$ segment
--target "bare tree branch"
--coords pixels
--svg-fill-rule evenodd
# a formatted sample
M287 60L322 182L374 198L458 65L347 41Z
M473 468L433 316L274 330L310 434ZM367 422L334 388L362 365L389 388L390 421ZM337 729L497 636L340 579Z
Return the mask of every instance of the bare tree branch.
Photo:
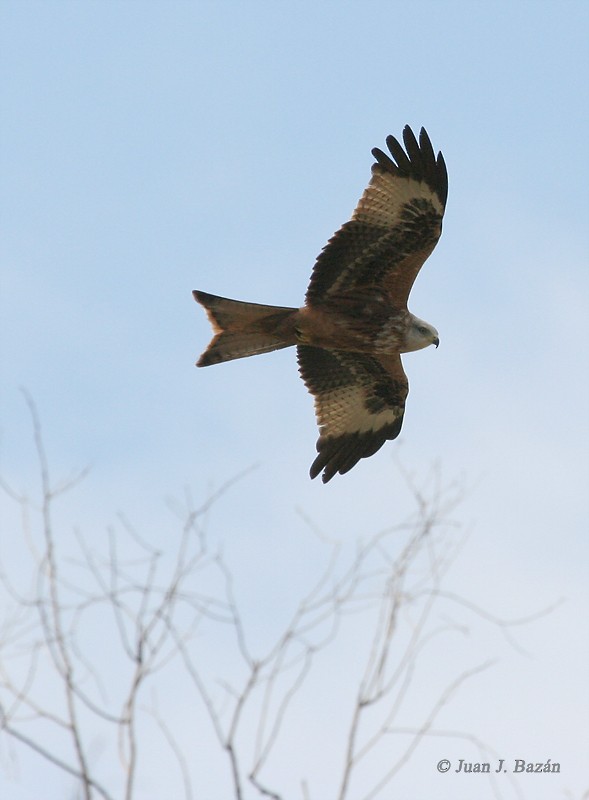
M323 550L324 563L318 575L269 634L264 646L257 645L240 599L239 576L230 569L222 547L213 548L207 525L212 508L246 472L225 483L198 505L186 490L183 503L168 501L177 523L166 553L153 546L122 513L99 549L75 529L70 553L56 530L54 502L85 476L86 470L53 485L37 410L26 392L41 485L37 505L3 480L0 489L20 508L23 531L31 561L30 580L12 580L0 564L0 586L10 607L0 626L0 723L4 734L76 780L84 800L139 797L146 717L154 720L188 800L198 796L190 749L162 710L141 700L148 687L168 686L168 674L180 675L187 686L186 707L195 704L207 721L202 731L224 755L225 775L236 800L246 800L252 796L282 800L288 790L270 777L297 703L303 703L308 680L318 663L360 622L363 640L346 675L348 719L341 733L341 770L332 776L334 798L376 800L408 763L426 736L450 736L468 741L487 754L492 749L469 732L437 730L433 727L441 711L465 684L493 664L488 660L441 682L430 709L411 725L400 724L401 714L422 690L420 667L443 637L468 631L464 618L474 614L481 624L496 626L511 645L518 647L509 629L534 622L554 609L557 603L526 617L505 620L443 586L450 564L462 545L462 533L453 516L463 494L457 485L445 485L437 466L421 485L401 468L416 508L410 519L372 535L359 536L354 552L318 529L299 512ZM119 758L115 788L98 779L87 742L97 726ZM89 619L98 612L109 625L108 655L117 661L117 683L107 677L95 643L88 645ZM220 637L231 656L216 667L212 648L194 648L194 641L208 643ZM365 767L396 736L400 746L375 773ZM311 777L301 761L297 786L303 800L312 800ZM68 736L66 756L45 738L41 725ZM60 687L61 703L38 689L48 677Z

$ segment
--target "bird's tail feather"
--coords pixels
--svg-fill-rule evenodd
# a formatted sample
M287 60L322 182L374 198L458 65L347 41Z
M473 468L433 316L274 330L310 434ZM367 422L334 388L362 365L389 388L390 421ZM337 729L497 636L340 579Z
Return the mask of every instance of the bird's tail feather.
M294 319L297 309L248 303L220 297L200 291L193 291L193 296L205 309L215 334L208 347L195 364L200 367L271 351L293 345L297 342Z

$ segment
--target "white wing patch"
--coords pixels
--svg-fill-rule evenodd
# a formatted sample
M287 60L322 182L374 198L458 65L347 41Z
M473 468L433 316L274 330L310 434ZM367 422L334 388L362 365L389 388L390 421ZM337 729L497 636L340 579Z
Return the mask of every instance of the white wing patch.
M395 226L399 220L401 209L407 204L416 199L422 199L429 202L436 213L442 216L444 211L444 207L437 196L425 182L410 178L399 179L397 175L377 169L374 173L352 216L354 220L389 229Z
M386 426L394 423L403 413L403 407L387 408L377 412L371 412L366 406L366 390L359 386L344 386L321 394L316 398L315 407L321 436L337 437L342 435L358 433L363 434L377 431Z

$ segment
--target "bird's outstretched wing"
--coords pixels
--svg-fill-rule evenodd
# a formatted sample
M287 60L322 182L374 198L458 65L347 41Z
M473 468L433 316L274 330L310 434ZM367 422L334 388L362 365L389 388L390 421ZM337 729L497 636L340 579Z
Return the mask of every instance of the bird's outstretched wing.
M362 458L373 455L388 440L396 438L401 430L408 384L399 355L377 356L299 345L297 349L300 373L309 391L314 395L316 413L320 434L317 444L318 454L309 472L313 478L323 471L322 480L327 483L336 473L342 474L348 471Z
M441 233L441 225L447 197L448 186L446 166L441 153L435 156L428 134L422 127L418 140L407 125L403 132L404 147L391 135L385 140L391 156L376 148L372 152L376 160L372 168L372 177L351 218L335 233L316 260L306 297L308 305L327 300L337 300L337 296L363 287L382 287L394 308L404 308L413 283L422 265L434 248Z

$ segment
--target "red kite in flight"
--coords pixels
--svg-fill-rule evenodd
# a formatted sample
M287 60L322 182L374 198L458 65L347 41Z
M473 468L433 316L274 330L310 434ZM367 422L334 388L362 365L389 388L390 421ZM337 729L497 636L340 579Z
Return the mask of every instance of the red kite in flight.
M408 125L403 130L404 148L392 135L385 139L390 155L375 147L371 179L351 218L331 238L316 260L303 307L298 309L241 302L194 290L194 298L205 308L215 334L196 366L204 366L296 345L300 375L313 396L320 435L316 445L318 454L309 471L312 478L323 472L322 480L327 483L336 473L347 473L360 459L374 454L387 441L399 436L409 384L399 354L439 344L437 329L407 311L407 300L417 274L440 237L448 187L446 166L441 152L436 157L427 133L422 127L418 141Z

